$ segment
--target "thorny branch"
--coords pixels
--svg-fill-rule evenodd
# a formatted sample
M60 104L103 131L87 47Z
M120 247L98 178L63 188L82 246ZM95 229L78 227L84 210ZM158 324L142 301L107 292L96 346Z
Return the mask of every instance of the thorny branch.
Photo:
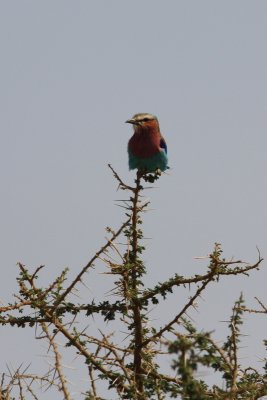
M64 394L64 399L67 400L71 400L70 394L67 386L66 377L64 373L63 372L62 365L61 361L62 357L59 351L59 349L54 336L50 334L48 328L45 323L41 323L41 327L45 334L53 350L53 351L55 358L55 371L58 375L60 383L60 389Z
M172 278L165 282L159 284L155 287L151 289L146 289L143 293L141 298L142 302L148 300L159 294L165 293L170 291L173 287L177 287L194 283L202 282L209 279L210 274L209 272L206 274L193 276L195 277L185 278L180 276L176 276ZM258 260L255 264L232 268L225 268L234 264L245 264L241 261L231 262L225 262L219 261L219 267L217 271L217 276L226 276L233 275L248 274L251 270L258 269L263 260L260 256Z
M91 267L92 267L94 262L98 259L101 254L101 253L105 252L108 247L111 246L112 242L117 238L129 223L130 222L130 218L129 217L122 225L118 230L116 233L114 233L110 240L108 240L106 244L97 252L76 277L73 281L69 286L57 300L54 306L57 307L66 297L72 290L81 279L85 272Z
M246 393L253 391L254 400L267 393L266 377L254 371L242 370L238 362L238 319L233 317L229 326L230 334L225 344L219 345L212 339L209 333L198 332L191 324L185 321L187 313L211 282L217 283L220 277L225 276L248 274L252 270L259 268L262 261L260 254L257 263L249 265L238 261L222 259L220 246L216 244L206 273L189 277L175 276L151 288L144 288L143 276L146 272L141 255L144 249L142 242L143 236L140 226L142 222L141 214L147 210L148 201L140 202L142 187L141 182L153 182L160 177L160 173L150 174L137 172L134 187L125 184L115 170L108 165L119 184L119 188L130 192L130 199L124 201L126 212L126 220L116 232L108 229L111 237L81 270L72 282L64 288L67 271L65 270L45 289L36 284L43 267L38 267L32 275L23 264L19 263L20 275L18 279L20 293L14 297L18 302L0 307L0 325L39 326L45 334L39 338L46 339L54 358L54 365L44 377L32 374L21 373L20 369L10 375L10 381L5 384L3 378L0 390L0 399L11 400L10 394L14 387L18 387L18 395L21 400L27 391L37 399L33 385L38 380L54 387L63 393L65 399L71 400L65 373L62 366L62 353L56 342L56 337L65 338L65 348L72 347L87 365L90 383L86 399L97 400L101 399L98 393L103 381L107 382L107 389L115 391L119 399L147 400L155 397L161 400L171 397L175 398L205 400L209 399L224 400L252 399ZM115 302L105 300L96 305L93 300L87 304L79 304L67 301L69 296L78 283L82 281L86 272L93 266L96 260L102 260L108 269L106 274L114 277L114 288L109 292L109 296L117 297ZM164 326L157 330L148 319L149 310L148 305L149 301L156 305L158 301L155 296L160 295L165 301L167 293L171 293L173 288L187 285L196 285L195 293ZM209 367L216 371L220 371L226 382L226 389L215 386L209 388L193 375L199 366ZM174 372L163 374L157 358L162 355L177 359L173 366ZM80 312L85 312L87 318L92 315L94 323L83 329L78 329L80 322L75 319ZM239 304L234 309L234 317L241 311L265 313L267 309L257 298L262 310L251 310ZM95 334L93 328L101 319L106 323L104 331L102 326ZM108 323L116 319L116 331L108 333ZM116 239L124 233L127 243L115 243ZM170 336L174 336L175 340L165 339ZM186 333L181 334L180 329L185 329ZM166 349L163 353L160 346ZM121 252L120 247L127 250Z

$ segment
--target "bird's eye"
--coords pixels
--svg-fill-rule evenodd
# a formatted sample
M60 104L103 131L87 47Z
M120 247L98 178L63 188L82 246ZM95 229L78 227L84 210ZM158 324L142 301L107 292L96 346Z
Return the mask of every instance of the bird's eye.
M144 118L143 121L145 122L149 121L149 118Z

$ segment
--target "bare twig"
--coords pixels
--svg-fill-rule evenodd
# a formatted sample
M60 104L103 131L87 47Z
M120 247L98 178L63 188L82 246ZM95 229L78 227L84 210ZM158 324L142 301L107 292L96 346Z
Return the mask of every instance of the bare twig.
M42 323L41 326L53 350L55 357L55 371L57 372L61 386L60 390L62 390L64 394L64 399L67 400L71 400L71 397L67 386L66 379L66 378L62 370L61 359L62 358L57 345L55 341L54 335L50 335L48 328L45 323Z
M57 307L65 298L72 290L75 286L81 279L85 272L92 266L95 261L100 255L102 253L109 247L110 247L112 243L121 233L129 223L130 222L130 218L124 222L117 232L114 233L110 240L107 241L107 242L95 255L86 265L76 277L73 281L63 293L56 301L53 307Z

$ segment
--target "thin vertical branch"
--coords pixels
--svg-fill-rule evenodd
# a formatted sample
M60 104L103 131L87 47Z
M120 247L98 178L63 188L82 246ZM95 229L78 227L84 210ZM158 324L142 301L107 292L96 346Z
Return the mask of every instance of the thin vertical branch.
M59 380L61 384L61 390L63 391L65 400L71 400L71 398L66 382L66 378L62 370L61 359L62 357L58 349L54 336L50 335L46 324L42 322L41 326L45 334L48 339L51 346L53 350L55 358L55 371L57 372Z
M132 302L134 326L134 368L135 378L137 393L137 399L143 399L144 385L143 386L142 354L143 330L142 324L141 309L139 300L138 295L138 271L139 267L138 262L138 212L140 211L138 205L139 198L139 194L142 189L140 182L142 175L138 170L136 181L136 185L133 198L131 198L132 202L132 219L131 223L132 231L132 257L131 261L133 266L131 275L132 281L132 294L133 292Z
M95 399L97 399L97 389L95 384L94 369L92 364L89 364L88 369L90 380L92 391ZM95 356L97 356L102 347L98 346L95 352Z
M232 361L233 365L232 375L231 392L231 398L234 399L235 397L236 392L237 388L238 367L237 356L237 346L236 329L234 321L232 321L231 326L232 336L233 354L232 353L233 359Z

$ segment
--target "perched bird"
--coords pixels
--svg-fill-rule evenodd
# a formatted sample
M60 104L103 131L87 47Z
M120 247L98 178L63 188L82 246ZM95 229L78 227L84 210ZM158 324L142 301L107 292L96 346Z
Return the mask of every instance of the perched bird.
M128 144L129 166L129 170L136 169L145 172L153 172L157 170L165 171L168 167L167 149L167 145L161 134L157 117L148 113L138 113L125 122L132 124L134 128L134 133Z

